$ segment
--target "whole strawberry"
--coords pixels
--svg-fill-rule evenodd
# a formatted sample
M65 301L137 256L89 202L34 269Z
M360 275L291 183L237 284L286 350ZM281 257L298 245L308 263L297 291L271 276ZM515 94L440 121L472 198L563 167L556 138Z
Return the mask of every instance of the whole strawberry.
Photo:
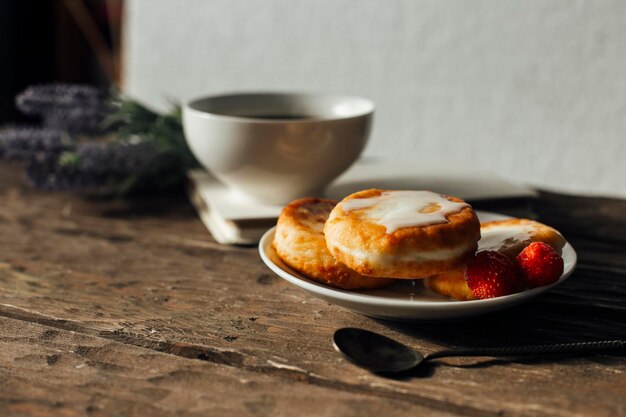
M522 251L516 258L516 262L522 277L528 287L532 288L547 285L557 281L563 273L564 265L562 257L556 252L554 248L547 244L542 242L533 242L526 247Z
M474 297L478 299L484 299L497 297L511 294L519 290L521 285L517 270L514 264L508 257L501 253L496 251L480 251L468 262L465 275L466 281Z

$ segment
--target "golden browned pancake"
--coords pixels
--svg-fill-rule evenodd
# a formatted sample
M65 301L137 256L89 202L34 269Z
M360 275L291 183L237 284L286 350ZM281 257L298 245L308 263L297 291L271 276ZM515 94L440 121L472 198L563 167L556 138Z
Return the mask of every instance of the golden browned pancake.
M492 250L501 252L514 261L516 256L529 244L536 241L543 242L551 246L560 254L566 240L558 231L551 227L538 222L526 219L507 219L487 222L481 224L481 238L478 244L478 250ZM474 298L465 280L465 267L463 266L425 279L424 284L435 292L459 300L470 300Z
M335 287L346 289L366 289L379 288L392 284L395 280L360 275L335 259L327 249L324 234L324 225L331 211L338 202L332 200L309 198L302 198L294 201L284 207L278 219L273 246L279 256L287 265L313 280Z
M407 279L421 278L453 269L463 264L475 253L480 235L480 224L472 208L461 199L441 195L427 191L397 191L372 189L355 193L343 199L332 211L324 229L327 247L335 258L363 275Z

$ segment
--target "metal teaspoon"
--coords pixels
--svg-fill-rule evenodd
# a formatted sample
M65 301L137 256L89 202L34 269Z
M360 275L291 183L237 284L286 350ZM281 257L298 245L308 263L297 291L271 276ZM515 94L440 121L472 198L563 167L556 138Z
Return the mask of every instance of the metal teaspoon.
M425 361L437 358L458 356L469 357L483 356L492 357L531 356L539 356L547 354L568 353L582 353L605 352L615 350L626 350L626 341L618 340L587 342L488 348L471 348L443 350L424 355L412 348L387 337L367 330L355 328L341 328L333 334L333 345L335 349L351 362L374 373L400 373L415 368Z

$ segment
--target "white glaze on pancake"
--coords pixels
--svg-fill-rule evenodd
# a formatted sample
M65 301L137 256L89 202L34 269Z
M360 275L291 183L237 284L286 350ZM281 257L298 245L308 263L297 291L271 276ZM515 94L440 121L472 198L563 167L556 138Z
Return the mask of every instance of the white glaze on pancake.
M320 234L323 234L324 226L324 222L317 221L317 219L312 220L310 219L299 219L300 223L314 231Z
M468 203L460 203L451 201L441 195L428 191L384 191L380 196L365 198L355 198L339 203L340 208L346 212L359 210L368 221L385 226L388 234L399 229L409 227L420 227L438 224L447 223L447 215L460 212L464 207L469 207Z
M530 242L532 239L532 233L536 228L536 226L532 224L519 224L515 225L501 225L481 228L481 237L478 243L478 250L488 250L499 251L505 248L521 243Z

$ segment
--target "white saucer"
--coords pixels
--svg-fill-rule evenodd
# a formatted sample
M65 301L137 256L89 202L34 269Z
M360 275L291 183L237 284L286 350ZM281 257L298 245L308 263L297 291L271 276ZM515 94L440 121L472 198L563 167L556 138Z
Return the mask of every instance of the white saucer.
M511 307L526 301L563 282L574 271L577 260L576 252L570 244L566 243L562 252L564 263L564 272L558 281L550 285L536 288L511 295L484 300L456 301L435 293L424 287L420 281L402 281L390 287L378 290L350 291L336 289L311 280L288 267L278 256L271 245L276 228L272 228L263 235L259 244L260 255L265 264L280 277L321 299L371 317L401 321L458 319L487 313ZM493 213L476 211L481 222L509 218L506 216Z

